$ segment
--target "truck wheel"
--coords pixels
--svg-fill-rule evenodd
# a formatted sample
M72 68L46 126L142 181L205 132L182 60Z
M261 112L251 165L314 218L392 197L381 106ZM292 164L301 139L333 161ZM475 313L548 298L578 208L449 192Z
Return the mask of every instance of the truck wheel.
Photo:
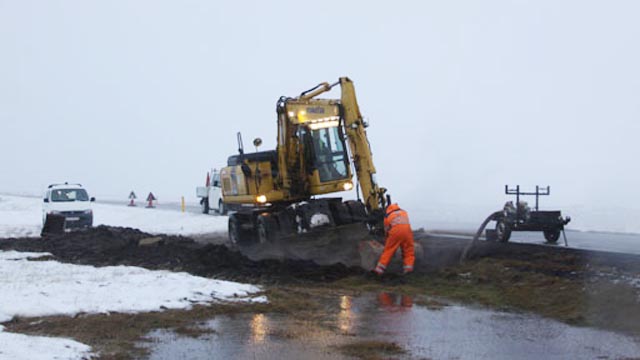
M274 242L277 237L278 227L277 221L273 215L268 213L259 215L257 219L257 228L258 240L260 244L270 243Z
M203 214L208 214L210 210L209 201L209 199L207 198L202 198L201 202L201 209Z
M556 244L560 236L560 230L545 230L543 233L545 238L547 242L552 244Z
M227 208L223 201L221 200L219 200L218 205L218 211L219 215L227 215Z
M496 240L499 242L508 242L510 238L511 232L511 228L504 218L497 220L496 224L495 231Z

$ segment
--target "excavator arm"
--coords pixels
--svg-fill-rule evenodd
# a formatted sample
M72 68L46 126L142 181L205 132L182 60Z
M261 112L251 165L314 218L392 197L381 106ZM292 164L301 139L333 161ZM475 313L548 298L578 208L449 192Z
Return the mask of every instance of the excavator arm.
M387 204L388 200L385 196L386 188L379 187L375 179L376 170L373 163L372 154L366 132L366 127L359 109L353 83L348 77L341 77L338 82L331 84L325 82L301 94L298 99L303 100L309 100L325 92L330 91L335 85L340 85L341 89L341 105L345 131L348 139L348 144L351 154L357 177L367 210L371 215L382 213Z
M341 77L339 81L341 88L341 103L343 110L344 125L352 158L366 207L371 214L382 210L386 207L385 188L379 187L375 179L376 170L373 161L369 142L366 133L364 121L360 112L355 93L355 89L352 81L346 77Z

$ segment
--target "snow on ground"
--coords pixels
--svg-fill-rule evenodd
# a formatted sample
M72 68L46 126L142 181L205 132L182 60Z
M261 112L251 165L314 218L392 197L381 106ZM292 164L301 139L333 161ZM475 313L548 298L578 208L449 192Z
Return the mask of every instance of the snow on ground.
M5 237L16 237L39 236L42 225L42 212L41 199L13 196L0 195L0 238Z
M107 225L136 228L147 233L188 235L226 231L227 227L227 216L214 216L202 214L156 209L149 209L142 207L128 207L124 205L111 205L96 203L93 205L94 217L94 225ZM42 225L42 200L38 198L7 195L0 195L0 238L17 237L39 236Z
M152 233L188 235L227 231L228 223L228 218L225 216L215 216L203 214L156 209L149 209L142 207L132 207L102 204L94 204L94 225L106 225L128 227L136 228L142 231Z
M186 273L175 273L167 271L153 271L137 267L125 266L96 267L61 263L54 261L28 261L29 257L40 257L48 254L8 251L1 251L0 256L0 322L8 321L15 316L30 317L53 315L72 315L80 313L133 312L156 311L163 309L188 309L194 304L222 302L266 302L265 296L251 296L261 289L256 286L193 276ZM57 338L35 337L3 332L0 326L0 359L37 359L41 358L78 359L88 356L89 349L86 345L70 340Z
M2 332L0 328L0 359L13 360L36 360L67 359L72 360L89 359L92 355L90 347L86 345L70 339L35 336L31 336L20 334Z
M255 286L194 276L186 273L148 270L140 267L124 266L97 267L81 265L65 264L54 261L27 261L28 257L40 257L43 253L26 253L11 251L0 252L0 322L10 320L13 316L32 317L58 314L71 315L81 312L93 313L154 311L162 308L186 308L195 303L205 303L215 301L233 301L244 300L247 295L261 290ZM264 301L263 297L256 301Z

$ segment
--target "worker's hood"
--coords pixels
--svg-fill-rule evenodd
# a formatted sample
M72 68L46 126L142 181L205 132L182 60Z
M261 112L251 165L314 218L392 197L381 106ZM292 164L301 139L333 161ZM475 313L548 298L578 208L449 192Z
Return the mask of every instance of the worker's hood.
M397 203L392 203L394 204L390 204L386 209L386 213L387 215L397 210L400 210L400 208Z

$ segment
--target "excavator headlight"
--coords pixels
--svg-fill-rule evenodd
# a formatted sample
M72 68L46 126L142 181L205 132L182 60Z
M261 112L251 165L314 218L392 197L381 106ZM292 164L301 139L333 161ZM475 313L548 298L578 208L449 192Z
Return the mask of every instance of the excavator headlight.
M351 182L347 182L343 184L343 188L345 191L349 191L349 190L353 189L353 183Z
M264 195L259 195L256 197L256 201L259 203L263 204L267 202L267 197Z

